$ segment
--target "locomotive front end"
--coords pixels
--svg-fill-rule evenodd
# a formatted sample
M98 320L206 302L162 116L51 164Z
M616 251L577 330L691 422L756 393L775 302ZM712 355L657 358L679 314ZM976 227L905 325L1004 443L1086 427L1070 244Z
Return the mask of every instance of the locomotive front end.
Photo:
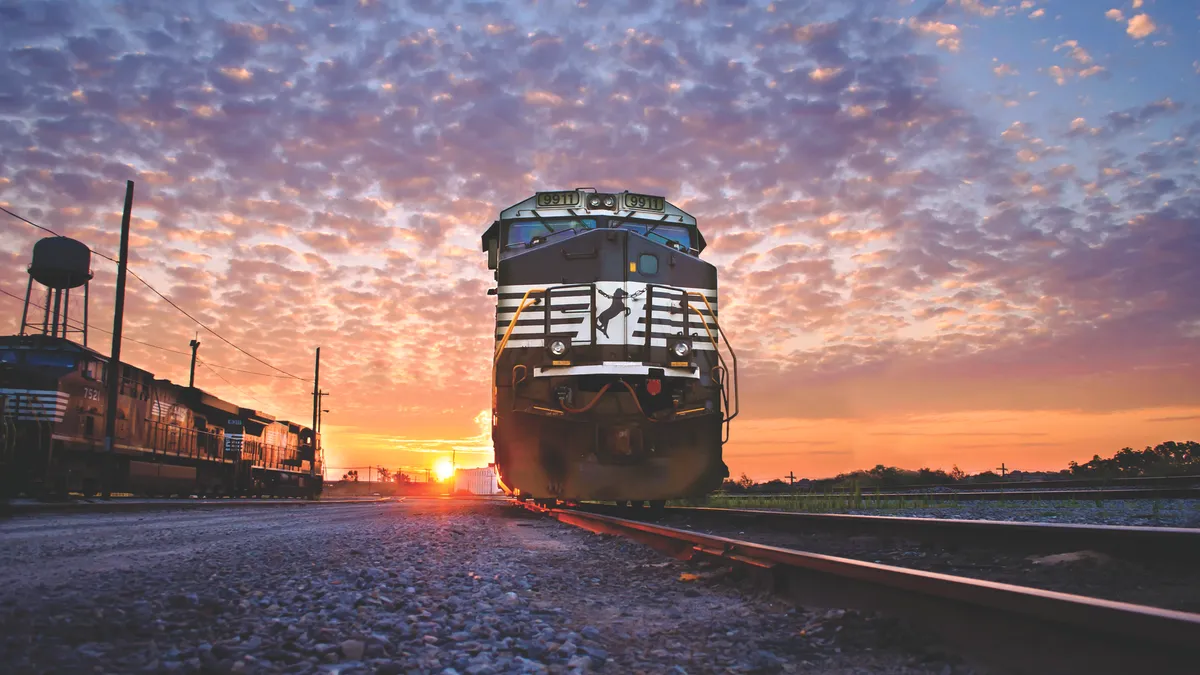
M698 258L705 244L694 218L658 196L578 190L540 193L503 211L481 239L498 284L493 366L493 440L501 481L511 492L540 499L650 501L702 495L718 487L728 474L720 453L736 411L736 365L717 321L717 275L714 266Z

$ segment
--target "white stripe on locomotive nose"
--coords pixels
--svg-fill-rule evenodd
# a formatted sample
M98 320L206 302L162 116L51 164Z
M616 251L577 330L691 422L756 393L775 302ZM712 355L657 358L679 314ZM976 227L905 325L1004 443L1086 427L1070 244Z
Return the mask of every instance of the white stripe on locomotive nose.
M551 328L552 333L575 333L575 344L592 344L592 320L599 320L600 315L620 302L630 311L621 319L613 318L607 322L608 334L599 330L595 331L596 344L645 346L647 302L650 298L648 284L637 282L601 281L594 284L595 292L584 295L558 295L553 289L581 290L578 286L549 286ZM699 339L692 345L695 350L713 350L713 346L707 343L705 328L716 334L717 289L683 287L655 286L651 308L652 328L649 342L652 347L667 347L667 337L682 333L684 322L690 327L693 337ZM545 345L545 299L541 293L524 296L528 291L548 288L543 284L497 286L497 294L510 297L497 297L495 340L500 341L511 326L511 330L505 349L540 348ZM684 293L700 293L708 303L695 296L688 296L688 309L683 307ZM525 307L517 317L517 310L524 301ZM512 325L515 316L523 325ZM573 305L572 309L563 311L563 305ZM623 298L617 294L618 289L626 293ZM536 304L528 301L537 298Z
M19 421L47 421L62 422L70 399L69 393L54 390L42 390L3 388L0 393L4 400L2 412L3 416L15 418Z

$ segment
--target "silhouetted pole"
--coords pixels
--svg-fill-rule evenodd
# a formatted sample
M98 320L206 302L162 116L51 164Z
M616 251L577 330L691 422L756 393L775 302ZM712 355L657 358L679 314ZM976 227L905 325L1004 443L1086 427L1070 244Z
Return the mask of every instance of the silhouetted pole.
M320 403L319 388L319 377L320 347L316 348L314 378L313 406L313 423L312 427L313 435L313 459L310 463L311 473L314 477L316 473L316 465L319 452L319 443L317 437L319 430L318 424Z
M134 190L134 182L128 179L122 219L115 298L111 356L108 371L105 425L105 449L107 456L108 480L105 481L104 498L110 497L112 484L116 476L116 467L113 461L114 442L119 386L121 376L120 357L125 291L127 272L129 231Z
M320 347L316 348L314 379L313 404L313 412L312 427L315 435L318 430L318 426L320 402L319 376L320 362Z
M27 323L28 309L30 305L30 301L33 279L32 273L31 275L30 273L27 287L27 291L23 308L21 323L21 328L19 334L20 336L24 336Z
M194 379L197 356L197 351L200 343L197 339L193 339L189 344L192 350L189 380L189 388L194 388Z

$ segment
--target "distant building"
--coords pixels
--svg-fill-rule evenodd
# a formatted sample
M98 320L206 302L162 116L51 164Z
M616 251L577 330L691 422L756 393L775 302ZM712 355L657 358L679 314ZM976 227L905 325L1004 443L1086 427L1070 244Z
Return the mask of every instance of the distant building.
M465 492L477 495L494 495L503 493L499 486L498 479L494 465L490 465L486 467L456 470L454 480L454 493L461 493Z

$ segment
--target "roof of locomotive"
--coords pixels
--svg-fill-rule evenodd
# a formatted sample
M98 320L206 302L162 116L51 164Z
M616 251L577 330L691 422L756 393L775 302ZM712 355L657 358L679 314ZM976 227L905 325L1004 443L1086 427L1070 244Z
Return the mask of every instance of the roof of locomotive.
M218 411L263 424L278 422L285 425L305 427L283 420L278 420L273 416L264 412L242 407L213 395L201 389L178 384L164 378L158 378L148 371L124 362L124 368L133 370L148 376L160 385L170 386L182 391L186 403L191 406L207 408L212 411ZM38 334L21 336L17 335L0 336L0 346L26 350L55 351L85 354L105 363L111 360L109 356L62 337Z
M87 354L107 362L107 356L63 337L39 334L30 335L14 335L0 336L0 346L29 350L60 351Z
M597 216L607 216L626 219L637 219L687 225L695 228L698 245L695 251L702 252L707 245L694 217L661 197L626 192L614 193L598 193L592 188L577 188L573 190L550 192L539 192L501 211L500 220L523 218L547 218ZM499 221L493 222L481 238L481 250L486 251L489 237L499 236ZM613 197L611 206L596 206L589 203L595 197Z

